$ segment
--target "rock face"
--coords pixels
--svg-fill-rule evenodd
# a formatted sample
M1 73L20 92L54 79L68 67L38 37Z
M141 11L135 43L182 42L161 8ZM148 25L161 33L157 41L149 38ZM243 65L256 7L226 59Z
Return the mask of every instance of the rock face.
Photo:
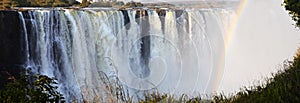
M8 81L9 77L18 77L21 70L22 66L25 62L25 53L23 44L25 44L24 41L23 36L25 35L21 35L23 31L22 29L22 25L20 21L18 12L14 11L0 11L0 60L0 87L3 87L3 83L4 84Z
M6 66L19 65L24 64L24 59L25 53L23 44L25 44L23 38L24 35L21 35L22 31L23 33L22 26L22 25L19 18L18 12L14 11L0 11L0 39L1 37L0 44L0 66Z
M15 68L9 67L10 68L4 67L0 67L1 68L0 71L0 90L3 89L5 89L5 84L8 82L12 82L14 80L19 78L20 77L20 73L25 69L21 67L13 67Z

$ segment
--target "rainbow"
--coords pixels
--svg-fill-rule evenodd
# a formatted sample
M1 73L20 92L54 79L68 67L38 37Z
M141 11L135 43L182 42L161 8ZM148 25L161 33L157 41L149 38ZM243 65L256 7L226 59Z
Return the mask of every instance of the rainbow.
M234 35L236 31L236 27L238 26L238 22L240 18L243 13L245 7L246 7L249 0L240 0L239 3L239 4L235 12L237 14L233 17L232 18L230 22L230 25L226 31L226 35L224 39L224 44L225 48L223 49L225 49L223 54L222 55L220 59L220 64L218 66L218 70L216 70L216 74L217 78L213 84L211 85L215 86L213 88L214 91L218 92L221 81L223 77L223 73L225 68L224 69L225 65L225 61L226 53L227 53L230 46L230 44L232 40L234 37Z
M234 32L235 34L236 28L238 24L239 19L243 13L244 7L245 9L247 2L248 4L248 0L241 0L239 5L237 9L236 10L236 16L232 18L229 29L228 28L226 35L227 33L227 35L224 42L225 42L225 51L229 50L228 49L229 44L230 46L230 41L232 40L233 36Z

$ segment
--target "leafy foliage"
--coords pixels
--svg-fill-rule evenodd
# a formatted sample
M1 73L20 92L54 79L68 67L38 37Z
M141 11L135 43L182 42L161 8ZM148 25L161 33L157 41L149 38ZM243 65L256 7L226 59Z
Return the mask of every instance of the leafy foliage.
M22 75L21 78L10 83L7 83L5 88L4 90L0 90L0 101L3 103L30 103L34 102L37 103L56 102L60 102L64 101L64 99L62 95L57 90L56 92L57 86L53 86L57 83L54 78L50 78L44 75L37 75L33 76L27 75ZM33 81L35 82L30 82Z
M294 21L296 22L296 26L299 27L300 27L300 1L298 0L284 0L284 3L283 4L286 10L290 12L289 13Z

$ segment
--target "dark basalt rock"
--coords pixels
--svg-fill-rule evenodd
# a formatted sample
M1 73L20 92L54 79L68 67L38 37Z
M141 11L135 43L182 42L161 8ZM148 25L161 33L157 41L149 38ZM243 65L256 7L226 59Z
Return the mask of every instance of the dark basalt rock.
M164 17L166 16L166 10L158 9L156 9L156 13L157 12L159 16Z
M20 76L21 71L25 70L23 66L25 62L25 43L24 35L21 35L25 32L22 28L23 25L20 19L19 20L19 15L17 11L0 11L0 62L0 89L4 89L4 84L17 78Z
M184 10L175 10L176 18L178 18L182 16L184 14Z
M11 82L19 78L20 78L21 75L19 75L23 72L24 72L25 69L23 67L19 66L19 67L16 66L13 68L10 67L12 66L8 67L0 66L0 90L1 90L5 89L5 84L8 84L6 83Z
M160 9L156 9L156 11L158 14L161 21L162 30L165 30L165 26L164 21L165 23L166 10Z
M147 10L143 9L135 9L136 13L135 19L136 17L136 19L141 18L147 16L148 16Z
M21 65L25 63L25 45L24 35L24 31L22 28L23 25L19 17L19 15L17 11L0 11L0 39L1 37L0 44L0 66L4 66Z
M140 74L144 74L142 75L137 76L140 78L145 78L149 76L150 75L149 62L150 57L150 53L151 45L150 47L151 42L149 34L150 29L149 26L150 26L149 22L150 22L148 17L146 16L148 16L148 12L146 10L142 9L135 11L137 12L136 19L138 24L140 25L141 29L141 37L140 39L142 43L140 44L141 50L141 54L142 64L145 64L145 67L141 68L142 73L138 73Z
M127 10L120 10L122 13L124 17L124 25L127 30L130 28L130 23L129 25L130 21L130 18L129 18Z

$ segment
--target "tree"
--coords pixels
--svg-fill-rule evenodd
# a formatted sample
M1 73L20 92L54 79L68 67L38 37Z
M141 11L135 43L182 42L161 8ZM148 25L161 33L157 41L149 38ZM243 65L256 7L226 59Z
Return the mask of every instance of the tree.
M14 82L8 83L7 83L4 90L0 90L0 101L3 103L46 103L51 102L49 103L57 102L55 103L63 102L64 100L63 96L57 91L56 90L57 88L55 78L50 78L44 75L36 75L32 76L28 75L24 75L19 79L12 81Z
M300 28L300 0L284 0L284 3L283 4L286 10L290 12L289 13L294 21L296 22L296 25L295 26L299 28Z

